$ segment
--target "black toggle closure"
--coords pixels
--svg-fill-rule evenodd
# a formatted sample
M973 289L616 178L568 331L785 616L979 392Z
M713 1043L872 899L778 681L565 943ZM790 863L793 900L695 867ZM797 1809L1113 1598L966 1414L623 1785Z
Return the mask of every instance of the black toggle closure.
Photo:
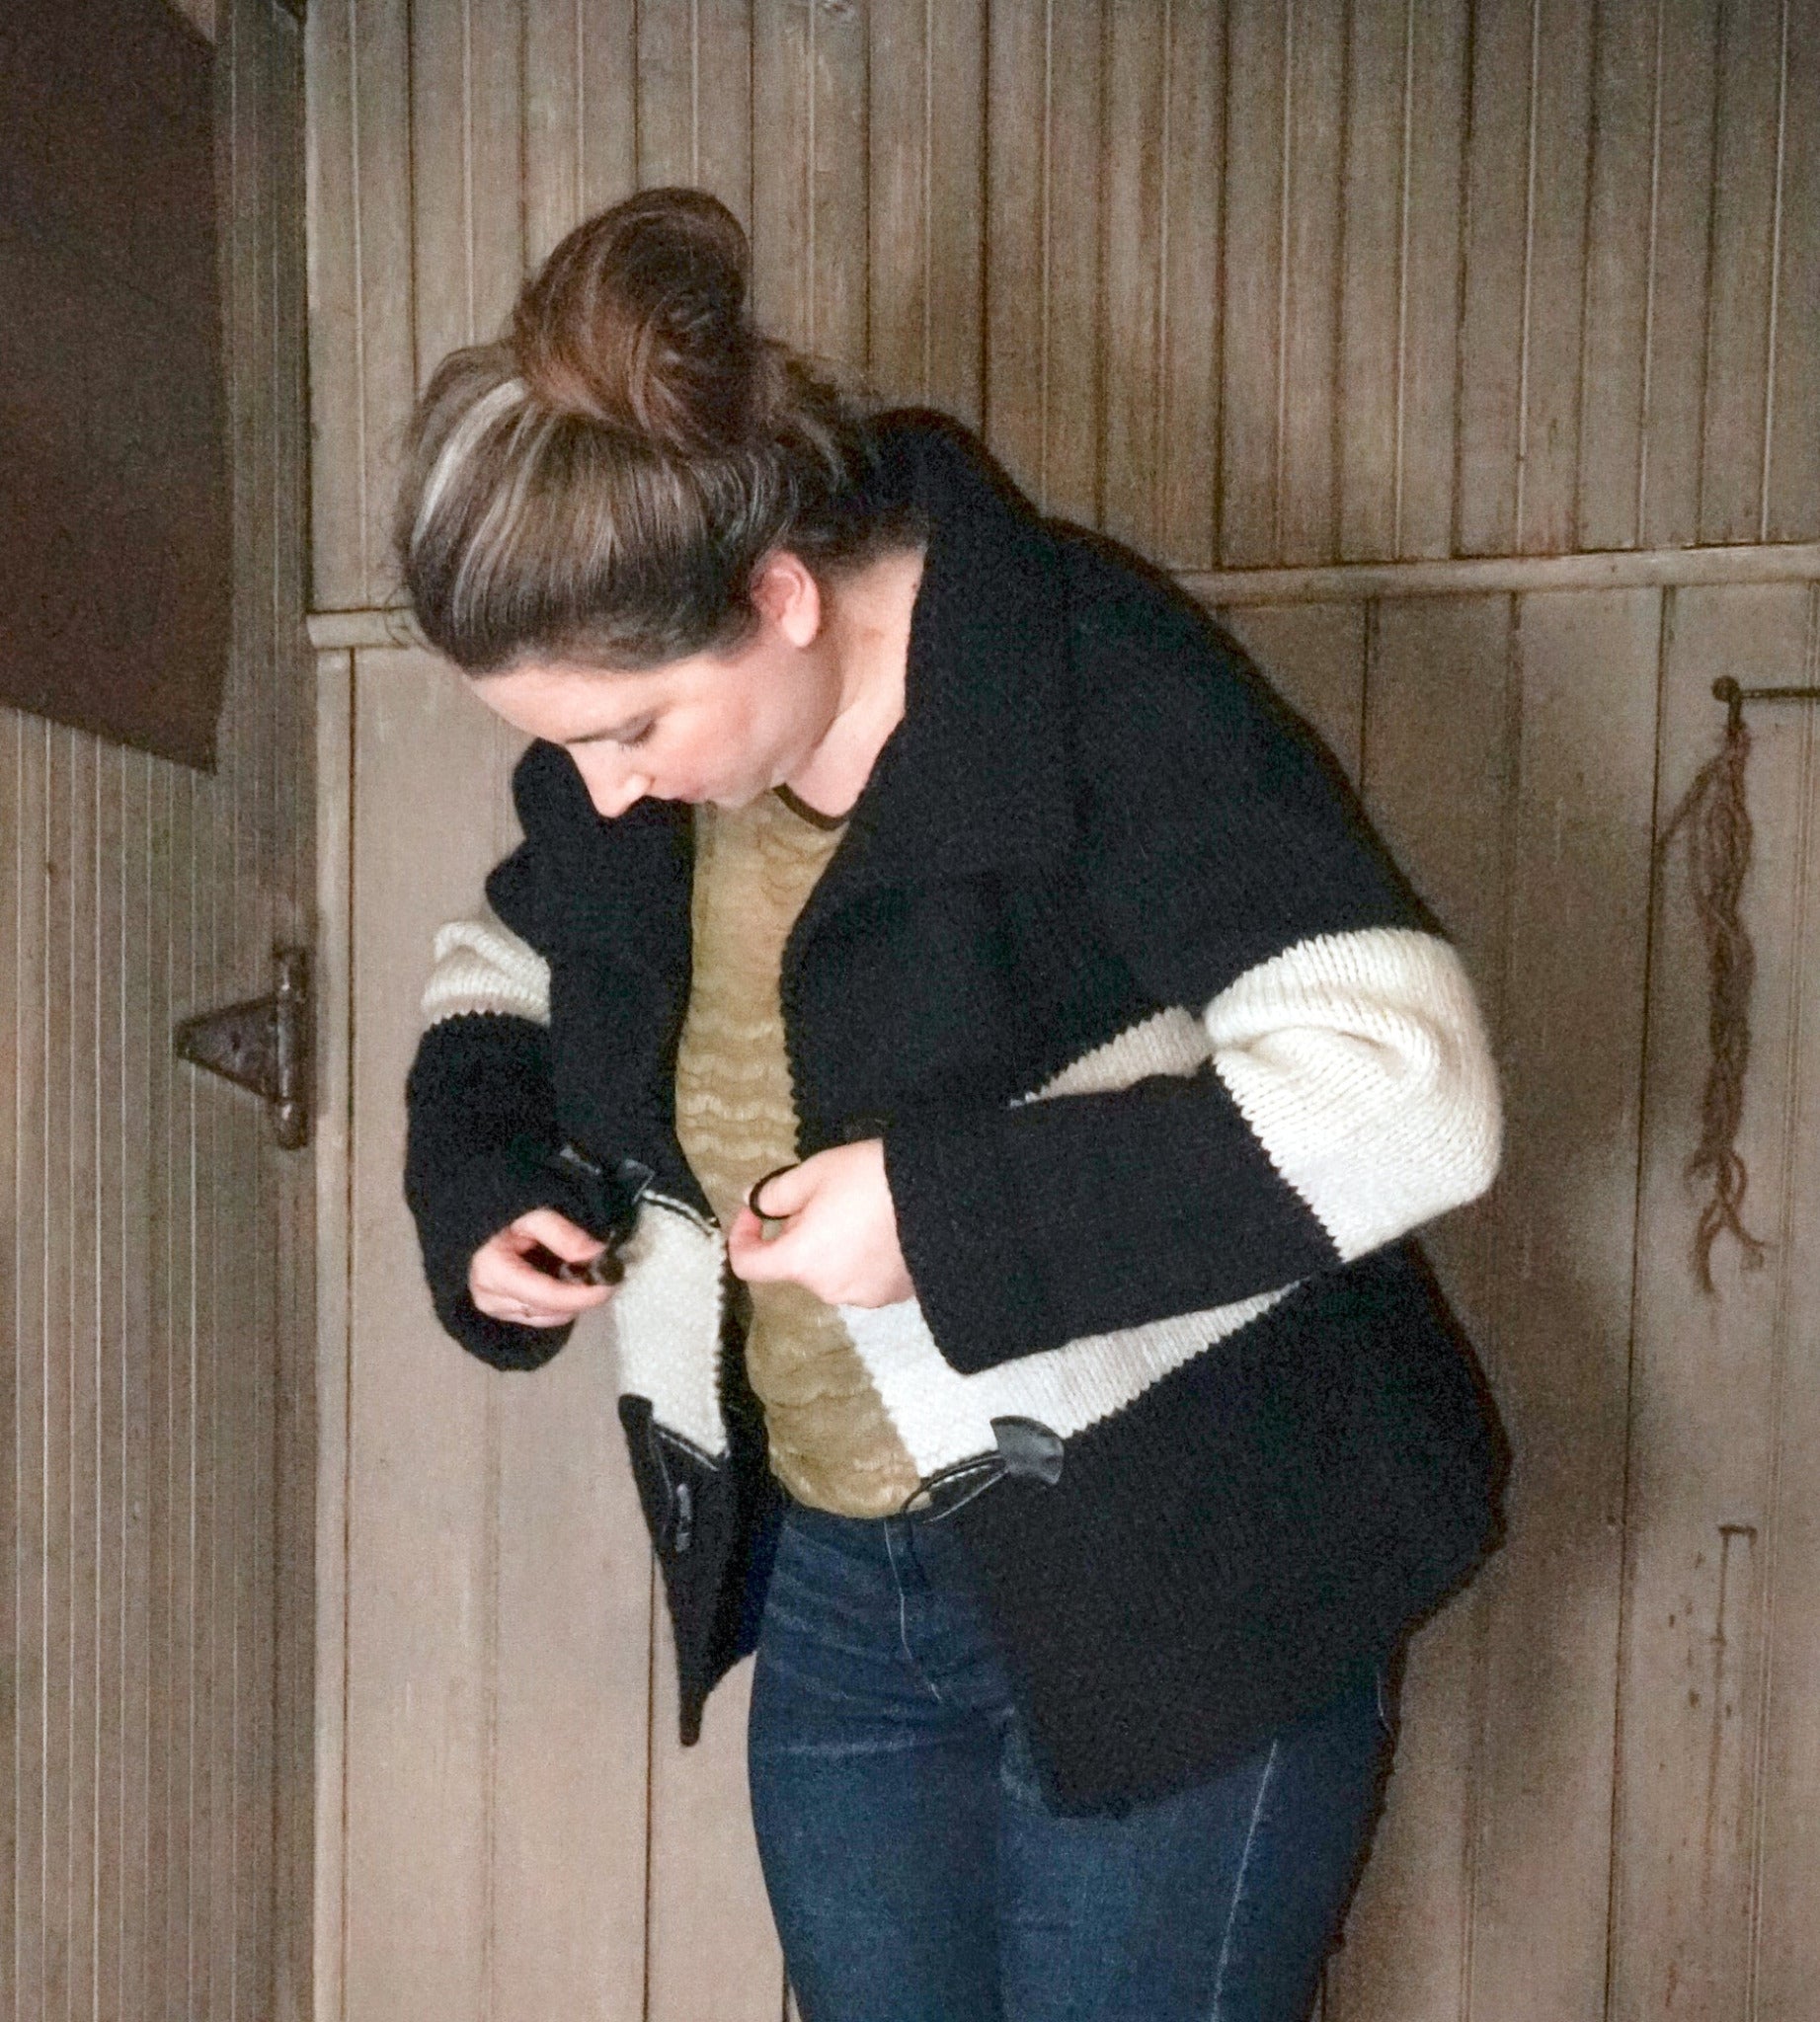
M1063 1469L1065 1448L1061 1437L1044 1424L1024 1417L1006 1416L992 1419L991 1423L1005 1474L1015 1478L1035 1480L1052 1487L1059 1482Z

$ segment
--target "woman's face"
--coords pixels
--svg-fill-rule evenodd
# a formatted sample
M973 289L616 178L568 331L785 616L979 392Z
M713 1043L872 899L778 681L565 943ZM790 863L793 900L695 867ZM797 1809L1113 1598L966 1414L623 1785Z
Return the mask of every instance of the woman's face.
M599 814L617 817L642 798L739 807L794 777L810 763L841 707L840 674L834 656L825 648L818 585L801 563L787 555L771 558L754 588L758 626L733 653L691 656L648 670L619 672L560 662L530 662L476 680L476 691L501 717L528 735L567 747Z

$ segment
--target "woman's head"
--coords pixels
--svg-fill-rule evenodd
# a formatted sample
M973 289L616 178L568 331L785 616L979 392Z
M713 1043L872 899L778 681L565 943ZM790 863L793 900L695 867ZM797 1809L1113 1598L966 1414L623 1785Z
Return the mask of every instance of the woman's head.
M748 241L734 216L704 192L647 191L576 228L522 291L507 340L451 353L435 374L413 420L397 523L397 547L412 606L430 643L470 672L483 675L532 661L637 669L735 647L753 625L752 587L766 556L786 548L820 576L874 554L892 535L868 495L870 460L864 422L824 375L756 331L750 314Z

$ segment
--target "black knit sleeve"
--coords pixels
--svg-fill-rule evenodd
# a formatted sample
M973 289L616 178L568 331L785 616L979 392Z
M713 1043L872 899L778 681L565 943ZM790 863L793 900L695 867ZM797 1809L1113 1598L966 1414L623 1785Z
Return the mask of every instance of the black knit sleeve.
M560 1146L551 1085L547 1029L524 1018L488 1014L456 1016L432 1026L420 1043L407 1086L406 1198L417 1224L427 1278L439 1321L460 1345L499 1368L530 1370L551 1359L567 1339L569 1330L514 1327L480 1313L469 1296L466 1277L475 1251L519 1215L539 1206L560 1206L561 1174L550 1163Z
M1089 895L1082 927L1119 955L1153 1005L1181 1007L1203 1020L1224 991L1257 989L1263 1052L1272 1053L1271 1018L1282 1017L1283 1057L1311 1063L1290 1105L1337 1145L1348 1145L1347 1090L1364 1077L1378 1102L1407 1064L1391 1056L1408 1036L1412 1103L1423 1049L1482 1046L1470 1013L1455 1033L1453 999L1427 1000L1424 963L1446 977L1453 956L1368 825L1337 766L1218 633L1145 583L1114 583L1076 621L1081 890ZM1128 1086L910 1122L886 1135L887 1168L907 1261L931 1331L944 1356L965 1372L1071 1340L1265 1296L1360 1253L1351 1233L1371 1219L1352 1207L1385 1180L1411 1198L1443 1200L1457 1164L1468 1189L1484 1185L1476 1140L1434 1181L1403 1169L1429 1157L1383 1134L1388 1166L1380 1174L1372 1147L1312 1200L1298 1167L1212 1065L1193 1075L1152 1074ZM1467 1114L1479 1083L1432 1095L1440 1129L1496 1129Z

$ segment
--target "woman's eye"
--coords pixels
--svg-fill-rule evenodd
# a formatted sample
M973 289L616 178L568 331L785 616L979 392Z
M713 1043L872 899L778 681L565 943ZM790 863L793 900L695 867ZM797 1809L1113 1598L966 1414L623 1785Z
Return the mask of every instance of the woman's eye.
M629 749L645 743L650 738L655 728L655 723L647 723L631 734L623 734L613 739L618 748Z

